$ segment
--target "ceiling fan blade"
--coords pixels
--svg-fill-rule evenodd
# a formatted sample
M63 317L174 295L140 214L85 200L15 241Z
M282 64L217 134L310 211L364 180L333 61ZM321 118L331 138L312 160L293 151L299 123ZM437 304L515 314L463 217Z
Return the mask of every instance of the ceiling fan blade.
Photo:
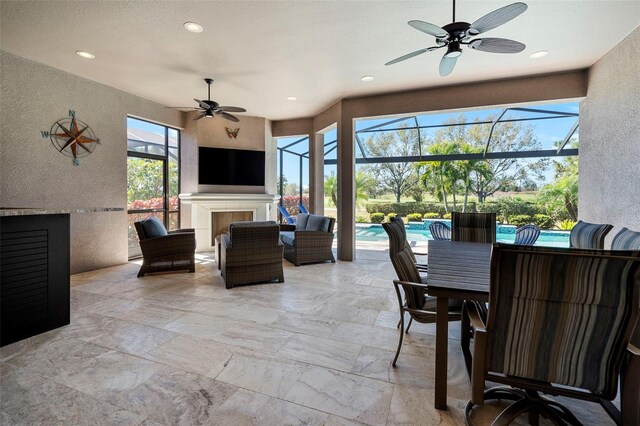
M426 49L421 49L402 56L390 61L386 63L385 62L385 66L394 64L411 58L427 52L430 49L424 48Z
M239 122L239 119L236 117L232 115L221 111L217 113L223 118L230 121L235 122Z
M524 50L527 47L522 43L513 40L501 38L486 38L482 39L474 39L469 43L469 47L473 49L493 53L518 53Z
M218 110L224 112L246 112L246 109L240 107L226 106L222 106L218 107Z
M518 2L502 7L487 14L475 21L470 26L470 35L476 35L488 31L502 25L518 16L527 10L528 6L524 3Z
M187 109L198 110L202 108L195 107L189 106L191 107L184 106L186 107L166 107L164 108L173 109Z
M195 102L196 101L199 104L201 108L205 109L205 110L210 108L210 105L205 102L206 101L199 100L195 98L193 98Z
M446 54L442 57L440 64L439 69L440 76L444 77L450 74L453 70L455 66L457 61L457 57L447 57Z
M202 112L196 116L193 120L194 121L198 120L204 117L205 117L206 113L206 111L204 111Z
M409 25L418 30L436 37L441 38L448 37L449 35L446 30L436 25L426 22L418 20L413 20L408 22Z

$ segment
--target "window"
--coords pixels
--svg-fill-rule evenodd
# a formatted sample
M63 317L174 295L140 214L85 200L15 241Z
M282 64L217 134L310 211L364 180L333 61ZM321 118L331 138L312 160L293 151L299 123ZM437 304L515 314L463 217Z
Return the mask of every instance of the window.
M161 220L168 230L178 229L180 224L179 193L180 161L179 153L180 143L180 132L176 129L142 120L128 117L127 122L127 146L128 162L127 166L128 184L127 190L128 226L128 236L129 258L141 255L137 233L135 229L134 222L153 216Z

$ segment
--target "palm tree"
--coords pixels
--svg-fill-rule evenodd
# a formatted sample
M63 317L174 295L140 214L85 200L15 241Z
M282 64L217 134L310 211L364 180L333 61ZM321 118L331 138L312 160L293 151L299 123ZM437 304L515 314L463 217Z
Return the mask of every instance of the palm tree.
M324 191L325 195L329 195L331 199L332 204L337 207L337 178L334 172L332 172L331 175L325 176L324 187Z

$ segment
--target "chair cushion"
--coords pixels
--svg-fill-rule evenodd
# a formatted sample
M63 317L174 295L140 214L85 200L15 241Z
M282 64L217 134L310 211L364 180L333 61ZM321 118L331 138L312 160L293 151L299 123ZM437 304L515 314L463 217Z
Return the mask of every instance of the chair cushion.
M281 231L280 234L280 238L283 243L288 245L291 246L295 246L295 232L293 231Z
M307 223L309 219L309 214L304 214L302 213L297 216L296 223L296 230L306 230L307 226Z
M330 218L318 215L311 214L308 215L308 219L307 223L306 230L311 231L315 231L328 232L330 222Z
M160 237L168 235L167 231L161 221L156 217L149 217L151 218L145 219L140 222L145 234L146 238L151 238Z
M585 249L604 249L604 239L606 235L611 229L613 225L605 224L595 224L586 222L579 220L571 231L570 234L570 247Z
M612 250L640 250L640 232L632 231L625 227L615 235L612 242Z

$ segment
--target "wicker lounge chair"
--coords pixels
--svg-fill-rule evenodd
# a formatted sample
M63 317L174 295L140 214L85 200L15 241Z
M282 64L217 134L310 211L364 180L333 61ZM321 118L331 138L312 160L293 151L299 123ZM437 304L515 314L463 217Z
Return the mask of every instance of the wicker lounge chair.
M601 251L519 246L498 243L493 248L490 295L490 308L486 324L481 318L474 304L466 303L464 315L468 314L474 329L475 342L471 376L472 394L465 413L469 425L472 406L494 399L515 401L500 414L493 424L507 425L521 414L528 414L530 424L538 424L538 417L541 413L555 424L580 424L570 411L558 402L542 397L541 393L599 402L618 424L637 424L638 368L640 349L630 344L630 338L638 313L640 294L640 251ZM621 387L622 415L611 402L616 396L621 365L625 376ZM622 366L624 352L631 358L630 365L635 364L635 373ZM486 381L507 385L484 390ZM635 398L636 404L625 405L625 398Z
M148 273L187 270L195 273L195 254L196 242L194 229L181 229L168 232L160 220L155 217L147 219L134 223L138 235L143 256L143 263L137 276L142 277Z
M429 227L430 232L434 240L451 240L451 229L446 223L439 221L435 221L430 224Z
M611 230L613 226L609 224L595 224L586 222L579 220L570 232L570 247L574 248L591 249L597 249L601 250L604 249L605 237Z
M538 238L540 234L540 229L536 226L531 224L522 226L516 229L515 235L515 239L514 244L521 245L534 245Z
M334 235L333 230L336 219L312 214L299 214L295 225L281 225L280 237L284 247L284 257L297 266L310 263L316 263L328 261L335 263L335 258L332 251L332 247Z
M236 286L234 285L274 281L284 282L283 265L282 266L283 247L279 240L279 227L275 221L250 221L246 222L234 222L229 225L229 234L221 234L221 243L220 258L221 274L225 281L227 290Z

